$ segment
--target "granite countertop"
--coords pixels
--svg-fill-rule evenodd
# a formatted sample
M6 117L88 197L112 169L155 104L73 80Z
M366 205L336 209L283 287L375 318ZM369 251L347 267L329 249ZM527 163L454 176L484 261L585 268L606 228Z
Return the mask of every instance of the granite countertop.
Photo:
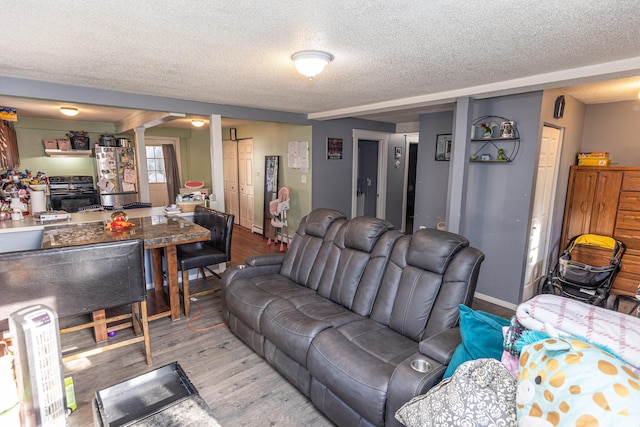
M72 213L69 221L48 221L42 222L35 219L30 215L26 216L23 220L17 221L8 220L4 221L0 221L0 234L6 232L13 232L42 230L48 227L64 224L76 224L99 221L108 221L113 211L106 211ZM167 215L164 210L164 207L155 207L153 208L147 208L131 209L125 210L129 218L136 218L156 216L163 216ZM185 213L172 214L169 216L192 216L193 212Z
M144 240L144 248L162 247L170 244L204 240L209 239L209 230L193 223L178 216L154 215L150 216L128 219L135 226L119 231L111 231L106 227L110 219L98 221L75 223L64 223L52 225L45 225L42 244L42 248L87 244L139 238Z

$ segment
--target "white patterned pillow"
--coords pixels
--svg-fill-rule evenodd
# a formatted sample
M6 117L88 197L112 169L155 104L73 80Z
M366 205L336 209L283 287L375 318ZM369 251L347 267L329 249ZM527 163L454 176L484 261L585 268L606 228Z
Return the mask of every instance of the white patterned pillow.
M516 394L516 381L506 368L499 361L489 358L483 358L466 362L459 366L451 377L443 381L431 389L425 394L416 397L401 407L395 414L396 419L408 427L463 426L467 427L497 425L508 427L517 425L515 400Z

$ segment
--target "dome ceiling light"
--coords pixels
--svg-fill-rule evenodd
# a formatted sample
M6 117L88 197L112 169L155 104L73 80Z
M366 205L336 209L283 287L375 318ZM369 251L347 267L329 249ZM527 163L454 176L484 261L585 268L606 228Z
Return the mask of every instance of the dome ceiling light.
M297 71L311 80L317 75L322 72L326 65L334 59L333 55L326 52L310 50L302 51L294 53L291 57L295 64Z
M191 121L193 126L198 127L198 128L204 126L206 121L198 119L195 119Z
M60 107L60 111L63 115L71 117L76 116L79 112L78 108L73 107L69 107L63 106L64 107Z

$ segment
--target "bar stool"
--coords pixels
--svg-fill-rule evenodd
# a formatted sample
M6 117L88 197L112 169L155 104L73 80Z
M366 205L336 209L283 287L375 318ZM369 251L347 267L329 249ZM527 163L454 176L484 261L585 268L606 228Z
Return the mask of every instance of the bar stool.
M214 293L217 289L207 289L194 293L190 293L189 284L189 269L197 268L205 279L205 269L217 277L221 276L208 267L210 266L231 261L231 245L234 215L221 212L201 206L195 207L193 222L210 230L210 237L209 241L189 243L177 246L178 269L182 272L182 292L184 303L185 316L190 317L190 298Z

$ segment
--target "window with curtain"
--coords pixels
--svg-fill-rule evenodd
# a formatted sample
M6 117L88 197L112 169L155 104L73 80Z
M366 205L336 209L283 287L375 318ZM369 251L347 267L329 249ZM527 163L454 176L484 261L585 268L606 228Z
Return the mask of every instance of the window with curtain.
M149 183L167 183L164 156L162 146L147 146L146 149L147 166Z

